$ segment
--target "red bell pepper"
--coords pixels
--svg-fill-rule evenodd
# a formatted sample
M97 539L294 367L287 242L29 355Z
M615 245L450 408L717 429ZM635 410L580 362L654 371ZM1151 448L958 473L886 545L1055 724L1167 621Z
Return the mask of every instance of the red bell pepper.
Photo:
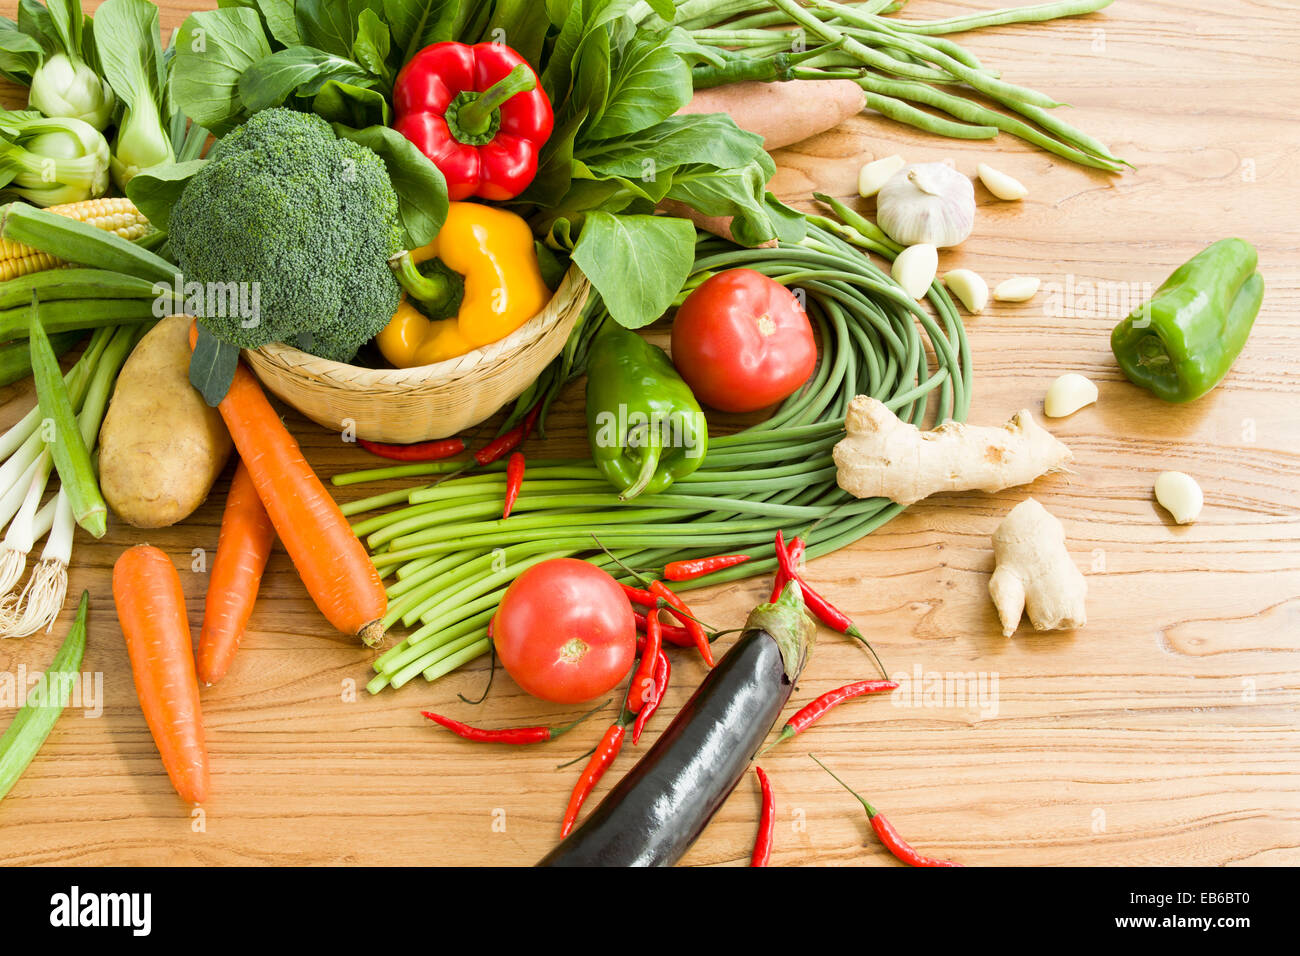
M411 141L443 172L451 201L477 196L489 200L505 200L519 195L536 175L539 149L551 135L554 121L552 107L532 67L518 53L501 43L483 43L472 46L454 42L439 42L421 50L399 71L394 88L395 128Z

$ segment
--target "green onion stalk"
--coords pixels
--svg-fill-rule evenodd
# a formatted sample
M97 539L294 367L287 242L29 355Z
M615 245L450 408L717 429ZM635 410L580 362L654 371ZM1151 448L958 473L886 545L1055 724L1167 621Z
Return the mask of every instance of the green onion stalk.
M151 325L143 324L97 330L86 352L93 353L88 378L75 396L65 382L71 403L76 410L76 431L82 444L90 451L91 469L87 476L63 481L55 498L37 512L39 496L34 483L6 535L6 545L13 534L16 542L11 552L0 545L0 569L21 559L23 564L35 541L48 532L49 536L38 562L20 593L11 582L0 596L0 637L21 637L50 629L64 606L73 539L78 521L74 506L84 496L76 482L89 481L84 495L99 496L96 443L116 378L134 347ZM57 448L48 444L42 456L52 460L57 454Z
M774 571L777 565L773 541L778 528L803 535L809 558L831 553L867 535L903 510L885 499L857 500L838 487L831 452L843 434L849 402L860 393L878 398L907 422L965 420L970 403L971 357L962 323L948 293L936 282L927 293L933 315L863 254L868 249L893 259L894 250L846 226L843 234L863 239L857 246L812 220L802 242L773 249L744 249L714 237L700 239L687 290L721 269L752 268L802 293L822 346L813 376L766 420L737 433L712 436L700 468L662 493L624 501L612 492L589 459L532 460L510 519L499 518L506 484L505 463L494 463L464 476L448 477L463 466L455 461L378 468L334 477L336 486L424 475L434 484L374 495L343 505L346 514L364 516L353 525L388 584L390 604L384 627L403 625L413 630L376 660L369 691L401 686L419 674L431 680L488 650L487 625L508 584L524 569L556 557L580 557L624 580L632 580L627 568L658 569L670 561L744 550L752 560L672 587L705 587ZM597 302L532 395L522 397L516 409L551 400L566 380L581 373L583 345L609 316Z
M118 373L149 324L96 329L74 367L57 381L57 367L39 335L32 341L39 396L48 408L37 406L0 438L0 528L9 525L0 544L0 637L21 637L49 629L64 606L74 533L80 513L91 533L100 532L103 517L94 450ZM37 564L20 592L17 587L34 544L49 535ZM62 458L59 493L40 507L52 469ZM79 444L87 450L87 471L63 448ZM58 406L74 416L63 420Z
M933 21L912 21L885 15L901 7L874 0L850 4L832 0L689 0L678 5L675 24L689 31L696 42L719 51L724 62L700 64L693 72L696 89L742 80L789 80L850 79L863 89L867 107L895 121L950 138L989 139L1002 131L1080 165L1117 173L1128 165L1099 141L1049 112L1061 104L1043 93L1007 82L948 35L1007 24L1038 22L1093 13L1107 7L1113 0L1065 0ZM648 20L654 13L638 6L632 14Z

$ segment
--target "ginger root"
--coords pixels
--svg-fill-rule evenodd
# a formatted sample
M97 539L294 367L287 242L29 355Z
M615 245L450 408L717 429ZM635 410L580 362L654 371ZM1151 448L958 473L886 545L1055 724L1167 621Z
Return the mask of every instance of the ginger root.
M1012 510L993 533L995 570L989 582L989 591L999 616L1004 637L1012 637L1025 611L1037 631L1082 628L1086 623L1085 600L1087 587L1085 578L1072 561L1066 548L1064 530L1060 522L1031 497Z
M883 497L906 506L940 491L978 490L992 492L1027 483L1048 472L1062 468L1071 456L1070 450L1035 422L1029 410L1022 410L1003 426L984 427L948 422L926 433L899 419L882 402L862 394L851 401L845 424L847 436L835 445L833 452L839 486L858 498Z

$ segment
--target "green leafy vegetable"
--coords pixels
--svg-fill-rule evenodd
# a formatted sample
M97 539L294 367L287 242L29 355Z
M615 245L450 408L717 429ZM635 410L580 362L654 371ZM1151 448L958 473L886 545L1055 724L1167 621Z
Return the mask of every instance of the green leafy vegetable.
M255 63L272 54L257 11L246 8L226 8L193 13L184 21L179 34L173 70L173 91L179 105L190 118L220 136L248 116L239 95L238 85L241 75Z
M204 165L205 161L200 159L177 163L142 171L129 182L126 189L127 196L150 222L161 231L168 228L171 211L191 177Z
M588 213L572 255L573 260L598 289L611 316L625 327L636 328L653 322L667 310L689 274L694 261L695 227L687 220L658 216L619 216L596 210ZM619 250L616 256L610 254L610 249Z
M34 111L12 112L0 110L0 192L17 195L36 205L46 206L95 198L102 195L107 188L110 159L108 144L103 135L86 122L69 117L47 118Z
M327 79L310 101L310 110L332 123L340 123L359 128L375 125L388 125L391 118L391 111L386 97L381 91L336 79Z
M30 84L32 75L40 68L44 55L44 48L37 39L19 30L15 22L5 17L0 17L0 74L17 83Z
M648 31L639 31L623 51L612 81L605 107L587 134L591 139L602 139L636 133L668 118L690 100L693 90L690 67L676 51L664 45L664 35Z
M163 92L166 86L157 7L147 0L104 0L97 11L96 48L105 78L125 107L113 145L112 174L115 183L122 189L138 171L175 162L175 154L163 118Z
M454 28L461 0L383 0L384 19L390 27L393 46L402 53L403 63L425 46L452 39L455 35Z
M297 0L295 8L303 42L339 56L350 57L358 34L358 21L363 10L369 10L376 14L381 14L383 10L382 0Z
M283 47L290 47L299 45L303 42L296 17L294 0L218 0L218 7L223 8L247 8L259 12L266 32Z
M237 83L238 95L245 109L251 113L283 104L292 95L315 96L328 80L362 84L371 79L351 60L308 46L297 46L284 49L258 61L244 71Z
M47 6L27 0L19 6L18 22L0 20L0 72L17 81L30 84L29 106L49 117L79 119L102 132L111 122L116 102L113 91L98 73L92 42L87 43L91 20L83 15L79 0L50 0Z
M682 30L661 25L654 29L639 27L629 12L635 4L619 0L555 0L547 5L549 54L541 65L543 85L552 96L557 127L539 157L538 177L516 203L553 248L570 249L617 322L635 329L656 320L679 290L694 242L694 228L689 223L651 215L659 201L672 197L712 215L733 217L733 235L743 243L758 245L776 238L775 214L766 200L766 182L775 171L759 137L740 131L728 116L673 116L691 95L691 68L713 56ZM672 16L671 4L663 3L654 12ZM674 238L686 244L675 251L669 247Z
M359 14L357 26L357 35L352 47L352 58L368 72L391 87L393 76L393 72L387 61L391 50L391 36L388 29L374 10L367 8Z
M217 407L228 392L236 371L240 352L238 347L215 338L202 322L198 322L195 346L190 363L188 376L191 384L203 397L208 406Z

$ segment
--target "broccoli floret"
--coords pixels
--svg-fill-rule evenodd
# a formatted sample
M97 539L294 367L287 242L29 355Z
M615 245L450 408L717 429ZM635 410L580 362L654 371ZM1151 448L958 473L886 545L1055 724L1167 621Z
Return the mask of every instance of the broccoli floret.
M258 113L217 143L205 164L184 189L170 216L170 242L187 284L200 283L204 289L229 288L228 283L257 283L257 317L229 308L222 296L207 296L199 317L216 338L247 349L275 342L294 344L321 357L346 362L387 324L399 304L401 290L386 260L402 246L397 198L382 160L371 149L336 137L327 122L315 115L275 107Z

